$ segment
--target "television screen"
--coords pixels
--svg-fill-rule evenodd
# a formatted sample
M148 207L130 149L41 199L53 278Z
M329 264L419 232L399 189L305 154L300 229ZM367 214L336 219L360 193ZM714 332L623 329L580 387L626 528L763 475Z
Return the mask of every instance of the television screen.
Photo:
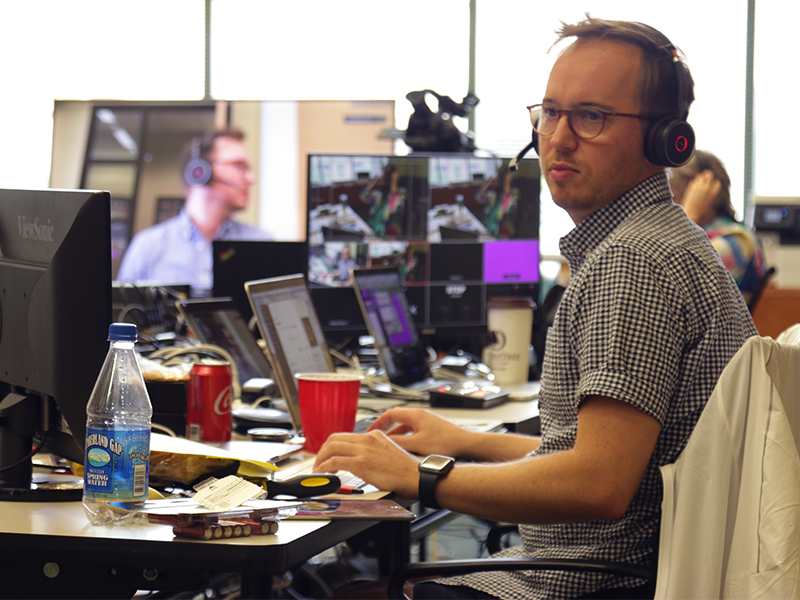
M316 154L309 156L307 190L309 257L308 276L314 300L326 333L366 332L366 327L358 309L356 296L348 291L351 286L350 269L368 267L395 267L400 272L416 323L423 333L441 334L451 330L486 328L486 300L492 296L523 295L537 297L539 278L539 211L540 171L537 159L524 159L516 172L508 168L509 160L457 154L393 156Z

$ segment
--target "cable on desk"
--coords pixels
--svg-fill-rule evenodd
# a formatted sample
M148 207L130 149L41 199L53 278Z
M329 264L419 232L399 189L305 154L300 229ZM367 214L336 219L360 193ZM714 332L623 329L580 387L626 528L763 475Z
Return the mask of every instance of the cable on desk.
M13 464L2 467L0 467L0 473L2 473L13 469L31 460L44 446L49 436L49 431L46 431L42 437L42 439L37 447L36 447L26 456Z
M171 437L179 437L173 430L166 426L155 422L151 423L151 429L159 431L166 434Z
M238 370L235 361L228 351L218 346L210 344L197 344L191 346L173 347L157 350L149 355L147 359L160 360L166 366L170 366L170 364L176 364L177 359L200 353L207 353L216 354L223 357L230 365L232 373L232 383L233 395L235 400L241 400L241 385Z

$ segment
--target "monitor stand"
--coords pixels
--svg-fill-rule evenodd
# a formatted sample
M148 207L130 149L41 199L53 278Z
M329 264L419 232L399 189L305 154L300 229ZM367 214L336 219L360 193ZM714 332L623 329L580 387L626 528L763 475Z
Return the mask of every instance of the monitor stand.
M56 502L81 500L82 496L82 479L72 476L33 472L32 451L34 437L40 420L40 399L34 395L24 395L11 392L0 401L0 501L37 502Z

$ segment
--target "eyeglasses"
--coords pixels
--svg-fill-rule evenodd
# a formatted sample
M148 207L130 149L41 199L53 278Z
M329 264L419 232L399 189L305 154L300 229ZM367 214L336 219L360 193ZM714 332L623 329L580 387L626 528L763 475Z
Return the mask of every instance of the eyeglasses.
M227 161L221 162L217 161L213 161L213 164L224 166L230 166L242 172L252 172L252 169L249 163L245 161Z
M635 118L645 120L650 118L644 115L615 112L588 106L580 106L570 110L557 108L553 105L544 103L527 107L530 113L531 122L536 133L543 136L549 136L554 133L562 114L567 114L568 124L572 132L578 137L584 139L591 139L596 137L602 132L607 116L618 116Z

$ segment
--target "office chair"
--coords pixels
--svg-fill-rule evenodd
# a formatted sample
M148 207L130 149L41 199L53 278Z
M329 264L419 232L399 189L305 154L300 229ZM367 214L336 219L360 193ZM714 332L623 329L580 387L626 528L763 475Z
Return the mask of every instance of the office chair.
M497 558L419 563L406 566L391 575L387 589L388 598L405 598L402 585L409 579L489 571L553 569L627 575L656 581L655 598L800 598L800 416L800 347L756 336L746 341L724 370L684 451L675 463L661 467L664 492L657 568L577 560L519 559Z
M592 572L612 575L633 577L650 581L656 578L656 567L611 562L571 559L507 558L489 558L487 559L463 559L411 564L395 572L390 576L387 586L387 597L391 600L409 600L403 590L404 583L410 579L460 575L479 572L498 571L506 571L557 570L575 572Z
M770 267L763 275L752 295L747 303L748 309L751 315L753 314L757 304L761 297L769 282L775 273L776 271L775 267Z

